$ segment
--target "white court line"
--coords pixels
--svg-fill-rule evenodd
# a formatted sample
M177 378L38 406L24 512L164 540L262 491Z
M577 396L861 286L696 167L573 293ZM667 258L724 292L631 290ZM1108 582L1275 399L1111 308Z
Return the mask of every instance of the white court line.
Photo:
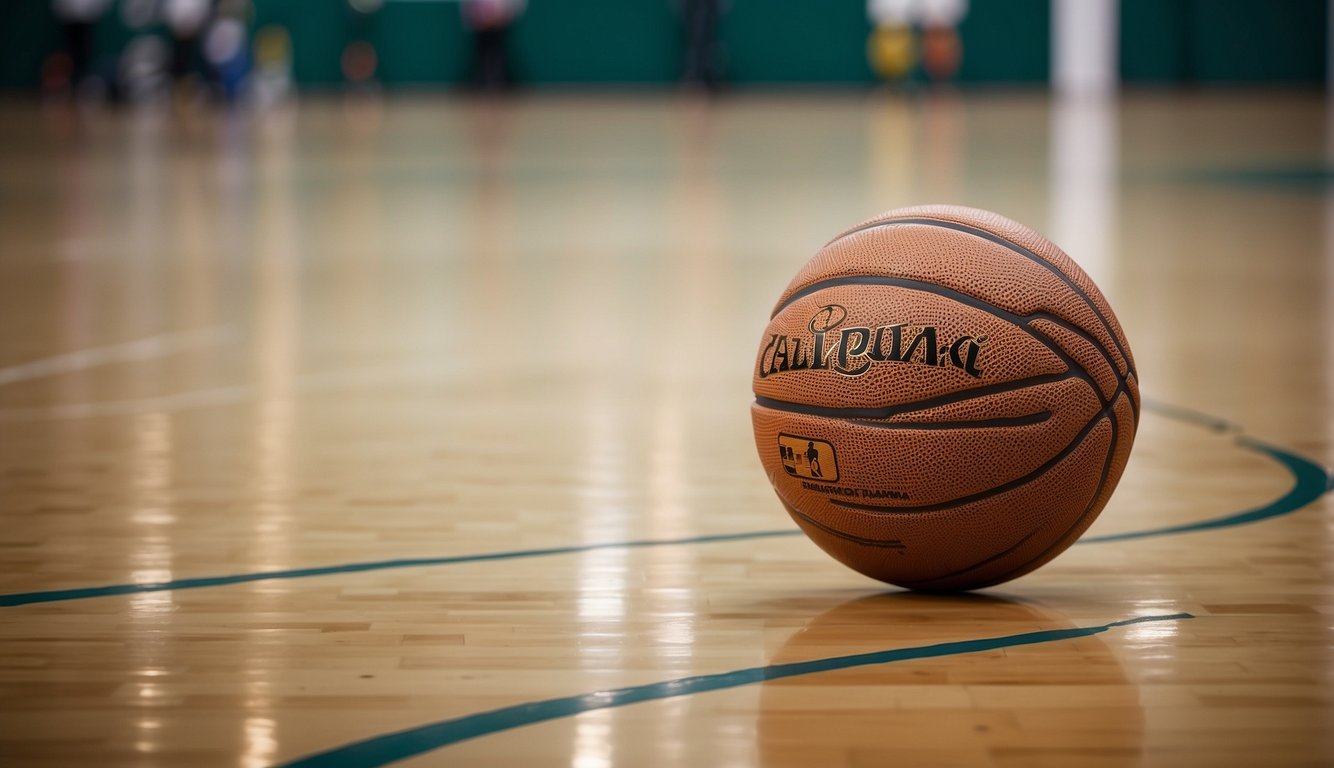
M234 385L145 398L0 410L0 423L15 423L58 420L67 420L157 412L171 412L238 404L251 400L256 390L249 385ZM298 389L304 392L325 392L376 384L431 381L447 379L452 370L441 366L418 367L380 366L309 374L298 379Z
M86 349L32 361L0 369L0 386L51 376L86 370L104 365L125 362L136 362L160 358L182 350L224 343L231 340L234 335L230 326L218 326L209 328L157 335L119 344Z
M241 402L251 395L250 387L234 386L194 391L158 397L14 409L0 411L0 423L13 423L54 420L66 420L154 412L169 412Z

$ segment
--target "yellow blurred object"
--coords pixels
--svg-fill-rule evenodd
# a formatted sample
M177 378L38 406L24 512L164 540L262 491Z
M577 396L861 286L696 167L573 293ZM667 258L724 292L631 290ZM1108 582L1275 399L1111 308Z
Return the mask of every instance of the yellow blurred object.
M291 43L290 36L286 28L280 25L266 25L255 34L254 55L256 66L263 67L281 66L290 59L291 51Z
M874 29L868 41L868 60L873 70L884 80L899 80L907 76L916 67L918 52L914 31L906 25L895 24L878 26Z

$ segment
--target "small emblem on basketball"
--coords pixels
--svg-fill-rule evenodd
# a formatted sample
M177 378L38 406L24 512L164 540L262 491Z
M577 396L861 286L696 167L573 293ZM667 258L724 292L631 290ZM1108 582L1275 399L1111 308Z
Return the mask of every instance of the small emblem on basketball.
M778 438L778 448L782 464L787 474L792 476L836 482L839 475L834 447L828 442L811 438L780 434Z
M809 330L813 333L824 333L838 326L846 319L847 313L846 309L840 305L830 304L822 307L812 317L808 324Z

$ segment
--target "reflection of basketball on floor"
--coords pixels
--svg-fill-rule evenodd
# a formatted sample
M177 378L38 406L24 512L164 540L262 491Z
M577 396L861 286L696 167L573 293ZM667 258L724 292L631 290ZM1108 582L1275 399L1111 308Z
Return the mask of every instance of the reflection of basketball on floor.
M770 681L761 685L757 738L760 764L768 768L794 766L899 765L1066 765L1073 744L1086 750L1094 737L1099 751L1111 756L1109 764L1136 761L1143 737L1144 715L1137 690L1101 637L1094 636L1013 648L865 666ZM1078 624L1047 608L985 595L875 594L838 605L818 615L789 638L765 663L781 664L1011 634L1021 627L1026 631L1069 628ZM998 753L1022 743L1024 755L1009 763L996 761ZM1098 723L1096 735L1088 731L1090 722Z

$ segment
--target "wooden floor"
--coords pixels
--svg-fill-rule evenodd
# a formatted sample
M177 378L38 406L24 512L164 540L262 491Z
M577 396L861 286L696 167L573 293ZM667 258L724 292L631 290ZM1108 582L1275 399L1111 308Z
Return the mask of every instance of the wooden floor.
M710 104L679 97L534 97L514 102L315 100L265 115L83 113L11 103L0 107L0 754L3 766L265 766L320 755L324 765L649 766L1309 766L1334 764L1334 506L1324 494L1334 453L1334 183L1327 105L1315 94L1136 95L1115 103L1050 104L1041 94L742 97ZM1039 572L973 597L926 596L885 589L836 564L795 531L760 470L750 430L750 370L769 308L797 267L833 233L883 209L928 201L990 207L1048 233L1100 282L1128 331L1148 402L1125 480L1086 539Z

